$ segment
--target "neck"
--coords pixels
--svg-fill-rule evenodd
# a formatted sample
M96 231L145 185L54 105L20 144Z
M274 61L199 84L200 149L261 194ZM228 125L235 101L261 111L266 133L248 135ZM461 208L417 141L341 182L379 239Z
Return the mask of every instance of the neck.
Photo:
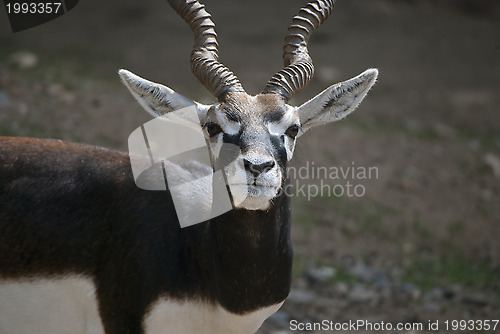
M207 230L211 237L207 239L207 250L205 254L210 256L212 262L207 273L213 279L211 283L215 293L212 298L218 301L223 307L232 312L240 314L282 302L287 296L290 289L292 262L292 249L290 239L290 199L283 194L276 198L272 206L266 211L259 210L255 211L240 209L233 210L212 220L208 223Z

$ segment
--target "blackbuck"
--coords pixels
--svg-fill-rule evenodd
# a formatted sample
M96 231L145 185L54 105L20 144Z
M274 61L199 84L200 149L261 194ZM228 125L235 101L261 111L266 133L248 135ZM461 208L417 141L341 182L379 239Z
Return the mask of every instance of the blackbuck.
M271 77L261 93L254 96L246 93L236 76L218 60L218 47L214 25L204 6L195 0L169 0L170 4L193 30L195 43L191 58L192 71L217 100L212 106L194 102L165 86L145 80L123 69L118 74L132 94L149 113L157 117L186 107L195 107L215 165L220 152L214 152L223 142L239 146L240 170L227 174L227 185L231 192L244 191L248 196L226 213L190 227L180 228L170 191L149 191L138 188L134 182L128 154L102 148L51 140L12 138L0 138L0 334L63 333L151 334L162 333L254 333L283 303L290 291L292 266L292 246L290 241L291 217L290 198L280 190L287 184L286 169L294 151L296 139L313 127L342 119L355 109L375 82L378 74L377 69L370 69L351 79L331 86L309 101L298 107L287 104L290 98L304 87L313 76L313 66L307 47L310 35L332 12L334 0L315 0L304 6L289 26L284 48L284 68ZM244 175L244 183L233 178L235 174Z

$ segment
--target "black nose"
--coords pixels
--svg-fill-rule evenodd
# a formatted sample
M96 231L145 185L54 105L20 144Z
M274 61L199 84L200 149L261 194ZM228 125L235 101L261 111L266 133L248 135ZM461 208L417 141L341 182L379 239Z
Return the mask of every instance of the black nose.
M259 164L254 164L247 160L248 159L243 159L245 168L247 170L256 178L262 173L264 173L268 171L274 167L276 163L272 160Z

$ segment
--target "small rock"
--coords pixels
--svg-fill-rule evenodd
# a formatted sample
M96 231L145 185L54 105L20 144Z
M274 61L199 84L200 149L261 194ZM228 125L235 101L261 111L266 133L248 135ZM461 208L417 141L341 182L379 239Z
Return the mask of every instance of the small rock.
M363 281L368 282L372 281L378 277L381 273L378 269L368 266L361 264L357 264L349 270L349 274L350 274L358 278Z
M10 55L10 62L20 68L24 70L34 68L38 63L38 56L33 53L26 51L20 51L14 53Z
M500 179L500 158L492 153L487 153L484 157L484 161L492 170L495 177Z
M425 299L433 300L437 300L445 298L444 297L445 293L441 288L435 287L437 288L434 288L430 291L425 294Z
M323 266L325 267L315 268L308 271L307 275L314 280L321 282L325 282L329 280L335 276L336 275L336 271L334 267L329 267Z

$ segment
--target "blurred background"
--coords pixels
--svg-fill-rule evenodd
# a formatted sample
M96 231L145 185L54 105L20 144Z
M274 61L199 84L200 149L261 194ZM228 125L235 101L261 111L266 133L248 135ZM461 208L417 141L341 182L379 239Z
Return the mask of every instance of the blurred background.
M293 240L295 253L293 290L281 310L264 324L259 333L289 333L289 319L308 322L326 319L338 322L361 319L397 323L460 319L498 319L500 312L500 62L500 4L494 0L338 0L332 17L312 35L309 49L316 68L315 78L291 103L298 106L332 84L347 79L373 66L380 70L379 81L357 111L346 120L318 128L300 138L295 154L293 167L307 166L377 168L378 177L325 180L331 184L359 183L365 190L364 196L294 196ZM161 82L190 98L207 104L214 100L190 72L189 57L193 41L190 29L163 0L109 2L82 0L73 10L57 19L32 29L12 34L5 12L0 13L0 135L55 138L125 150L129 133L152 118L137 104L120 82L116 71L123 67L152 81ZM236 73L249 93L257 94L273 74L282 68L282 45L288 24L305 1L277 1L205 0L215 22L219 38L221 61ZM303 184L319 184L317 180L298 180Z

